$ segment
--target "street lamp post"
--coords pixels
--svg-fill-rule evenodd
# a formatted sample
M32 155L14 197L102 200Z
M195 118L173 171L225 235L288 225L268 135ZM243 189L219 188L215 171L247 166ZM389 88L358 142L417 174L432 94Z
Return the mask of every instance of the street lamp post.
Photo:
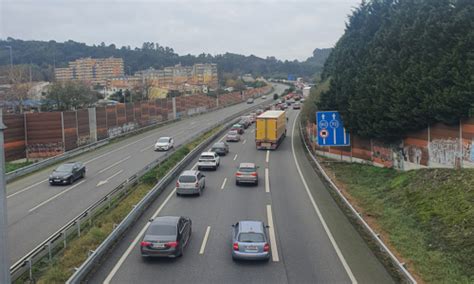
M5 172L4 149L4 136L3 132L6 127L3 123L3 117L2 110L0 107L0 282L8 284L10 283L9 257L7 247L7 230L8 226L7 219L7 212L6 191Z

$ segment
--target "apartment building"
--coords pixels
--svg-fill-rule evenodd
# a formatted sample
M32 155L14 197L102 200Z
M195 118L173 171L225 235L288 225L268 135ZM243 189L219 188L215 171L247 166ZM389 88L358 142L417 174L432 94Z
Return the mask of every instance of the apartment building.
M112 57L108 58L88 58L83 58L70 62L68 67L64 68L55 68L55 77L57 81L78 80L90 83L94 85L98 85L105 86L108 78L123 77L124 75L124 63L122 58L116 58Z

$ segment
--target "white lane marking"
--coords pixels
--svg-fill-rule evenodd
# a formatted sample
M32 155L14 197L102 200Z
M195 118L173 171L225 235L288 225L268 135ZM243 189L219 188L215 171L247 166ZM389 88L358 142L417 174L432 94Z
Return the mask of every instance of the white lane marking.
M266 163L268 163L269 162L270 150L267 150L266 157Z
M265 168L265 192L268 193L270 192L269 174L269 169L267 168Z
M30 209L29 212L31 212L35 210L49 202L66 193L78 186L84 182L86 181L84 180L82 180L82 181L76 184L71 186L65 190L44 201L36 206Z
M227 179L228 178L225 178L222 184L221 189L222 191L224 189Z
M245 144L247 140L245 139L242 144Z
M109 180L110 180L114 177L118 175L124 171L122 170L119 171L105 180L99 182L96 186L97 187L98 187L109 182Z
M21 190L11 194L7 196L7 199L11 197L15 196L29 190L30 189L31 189L36 186L44 182L48 181L48 179L47 179L40 181L25 188Z
M150 224L150 222L147 222L146 224L137 236L124 253L103 282L105 284L109 284L112 279L117 272L130 254L133 249L141 239L146 231ZM174 195L176 191L175 187L161 205L155 212L152 217L152 219L156 218L164 207Z
M253 129L252 128L251 133L254 133L255 131L255 129Z
M239 154L235 154L234 158L232 159L235 161L237 159L238 155Z
M322 224L325 231L329 238L331 243L336 251L337 255L341 262L352 283L358 283L352 272L337 244L324 219L313 197L305 180L301 170L295 153L294 142L294 135L296 122L298 118L299 112L293 122L292 133L291 143L292 147L292 152L298 173L303 184L309 197L315 211Z
M98 156L83 163L83 164L87 164L92 162L96 160L111 154L115 152L123 149L127 147L137 143L141 141L151 137L156 136L156 134L152 134L144 137L131 143L127 144L123 146L110 151L102 155Z
M140 150L140 152L144 152L148 150L149 149L153 148L155 146L153 145L146 147Z
M278 250L276 242L276 237L275 230L272 213L271 205L266 205L269 230L270 236L270 241L272 253L272 259L274 262L278 262L279 260Z
M98 172L98 174L100 174L117 165L131 158L131 156L129 156L125 158L114 163Z
M199 253L200 255L204 254L205 249L208 239L210 232L211 227L209 226L208 226L205 233L204 237Z

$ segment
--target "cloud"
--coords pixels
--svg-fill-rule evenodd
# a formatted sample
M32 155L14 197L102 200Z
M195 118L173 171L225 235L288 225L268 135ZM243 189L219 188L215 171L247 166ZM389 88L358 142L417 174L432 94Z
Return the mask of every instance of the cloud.
M146 41L156 42L161 45L171 47L180 54L198 54L202 52L216 54L230 52L248 55L252 54L263 57L274 56L280 59L304 59L311 56L313 49L333 46L344 32L345 22L353 7L357 6L360 0L338 0L290 1L266 0L254 1L250 0L230 1L191 0L133 1L129 0L107 1L76 0L72 1L46 0L7 0L2 3L0 37L5 38L9 36L13 38L63 41L71 39L89 44L98 44L103 41L108 44L139 46Z

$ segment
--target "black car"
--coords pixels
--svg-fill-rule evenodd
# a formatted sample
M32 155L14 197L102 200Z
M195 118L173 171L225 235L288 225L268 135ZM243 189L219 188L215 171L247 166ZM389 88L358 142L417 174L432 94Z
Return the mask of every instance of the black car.
M172 216L168 216L164 217L158 217L151 221L150 225L147 230L140 245L141 254L143 258L154 257L175 257L182 256L184 247L188 244L191 236L192 228L192 222L189 218Z
M214 144L211 149L211 152L214 152L221 156L225 156L228 152L229 154L229 145L225 142L218 142Z
M53 171L49 177L49 182L51 185L56 184L71 184L78 179L85 177L86 171L86 167L82 163L78 162L69 162L61 165Z

